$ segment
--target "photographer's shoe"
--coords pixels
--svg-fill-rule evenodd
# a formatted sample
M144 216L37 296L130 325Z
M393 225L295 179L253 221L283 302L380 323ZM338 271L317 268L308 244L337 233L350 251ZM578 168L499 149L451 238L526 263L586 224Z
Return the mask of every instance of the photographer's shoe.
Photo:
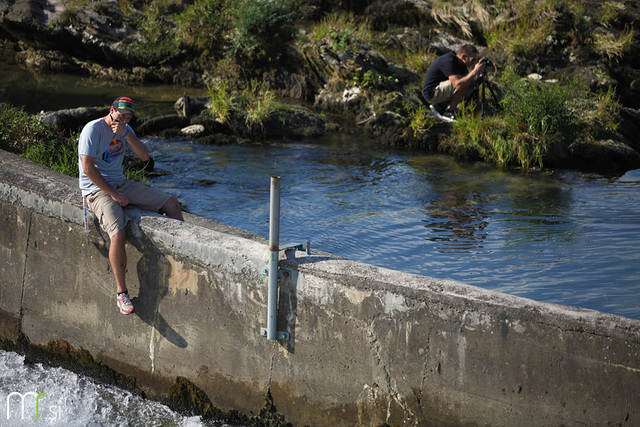
M453 112L447 106L446 110L442 105L438 104L431 104L430 109L435 117L439 120L452 123L457 121Z
M455 113L447 107L447 108L442 114L443 119L452 122L457 122L455 115Z
M437 117L441 116L445 109L444 108L444 107L439 104L430 104L430 106L429 107L433 114Z

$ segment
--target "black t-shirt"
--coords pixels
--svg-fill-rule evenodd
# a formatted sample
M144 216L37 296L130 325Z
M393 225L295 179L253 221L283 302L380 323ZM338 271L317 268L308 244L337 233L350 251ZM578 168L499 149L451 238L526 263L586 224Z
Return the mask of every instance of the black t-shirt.
M422 91L424 96L430 100L433 96L434 88L438 86L441 82L448 80L449 76L456 75L465 76L469 72L464 64L459 60L454 52L450 52L435 59L427 71L424 81Z

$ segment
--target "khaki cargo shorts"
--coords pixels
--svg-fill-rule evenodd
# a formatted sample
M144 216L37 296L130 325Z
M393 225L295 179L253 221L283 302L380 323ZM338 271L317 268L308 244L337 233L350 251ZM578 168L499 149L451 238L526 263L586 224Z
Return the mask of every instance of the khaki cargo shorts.
M453 97L457 90L449 79L441 82L438 86L434 88L434 96L427 102L432 105L439 104L449 102ZM472 96L475 85L471 85L467 90L464 96L464 99L468 99Z
M102 229L108 234L110 238L117 232L124 229L130 219L127 215L123 207L118 204L104 191L98 190L86 196L88 208L94 213L98 220ZM128 180L124 180L113 187L118 191L126 195L129 201L129 206L133 206L153 212L158 212L166 203L171 197L170 195L139 182Z

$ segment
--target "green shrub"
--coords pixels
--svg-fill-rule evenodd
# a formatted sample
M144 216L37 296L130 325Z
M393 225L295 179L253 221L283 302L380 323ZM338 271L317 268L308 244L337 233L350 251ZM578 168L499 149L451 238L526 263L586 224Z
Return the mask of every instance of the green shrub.
M283 106L278 102L274 92L261 83L254 80L249 85L243 92L241 96L241 101L246 112L246 122L249 127L257 125L264 131L264 123L269 117L273 113Z
M264 133L264 124L270 117L274 113L284 108L282 104L278 102L277 98L274 92L265 85L254 80L249 83L238 96L234 94L229 83L222 81L216 82L209 87L210 107L210 113L223 122L235 121L233 122L243 121L245 128L244 135L255 135L259 133Z
M166 62L176 56L179 52L179 41L176 35L175 23L172 19L173 14L169 12L172 5L171 0L157 0L149 3L146 8L142 19L138 24L138 30L143 40L132 43L132 48L143 54L147 55L150 60L156 60L160 63Z
M569 123L572 117L572 113L569 104L577 90L577 85L574 83L567 85L556 83L537 82L532 80L519 78L512 73L505 73L503 80L506 91L501 102L503 109L511 113L506 117L514 128L525 129L537 135L543 135L556 132Z
M77 136L67 138L60 133L51 129L41 118L24 112L21 108L17 108L5 103L0 103L0 148L21 155L30 160L69 175L78 176Z
M504 96L500 103L503 111L499 114L482 118L475 112L476 108L471 104L463 105L452 135L445 143L446 147L455 154L476 157L500 165L518 165L525 169L535 166L543 167L545 160L564 150L572 141L585 135L585 130L591 127L596 113L592 112L583 122L575 112L581 109L596 110L596 105L592 103L587 107L587 100L597 101L594 96L579 88L574 81L568 84L539 82L521 78L511 69L507 69L502 77L501 84L504 88ZM603 96L603 104L609 98ZM598 115L604 119L605 115Z
M232 56L236 56L240 50L249 53L260 50L268 54L281 47L282 43L292 40L295 30L293 24L297 15L298 5L296 0L265 1L261 0L240 0L239 4L234 6L235 12L232 19L232 24L235 30L229 52Z
M335 15L331 15L321 19L323 20L312 29L312 40L317 44L328 43L333 51L339 52L352 51L357 50L360 45L369 43L372 38L371 33L366 30L366 24L359 21L352 16Z
M5 103L0 103L0 148L18 154L23 154L28 146L43 140L55 138L55 133L48 127L44 121L37 117L24 112L21 108L17 108Z
M197 0L183 12L176 16L176 25L175 32L177 40L187 47L207 52L218 46L221 42L223 33L226 29L227 24L225 17L226 0Z
M78 177L78 135L75 135L70 138L66 139L43 140L33 144L28 145L22 156L34 162L45 166L67 175Z

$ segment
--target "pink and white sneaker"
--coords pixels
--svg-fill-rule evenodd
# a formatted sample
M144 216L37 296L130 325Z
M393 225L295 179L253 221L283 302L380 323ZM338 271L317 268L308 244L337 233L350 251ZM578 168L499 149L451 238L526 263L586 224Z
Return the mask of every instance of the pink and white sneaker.
M133 305L130 300L128 293L125 292L117 296L117 301L118 309L119 307L121 313L127 315L135 311L135 309Z

